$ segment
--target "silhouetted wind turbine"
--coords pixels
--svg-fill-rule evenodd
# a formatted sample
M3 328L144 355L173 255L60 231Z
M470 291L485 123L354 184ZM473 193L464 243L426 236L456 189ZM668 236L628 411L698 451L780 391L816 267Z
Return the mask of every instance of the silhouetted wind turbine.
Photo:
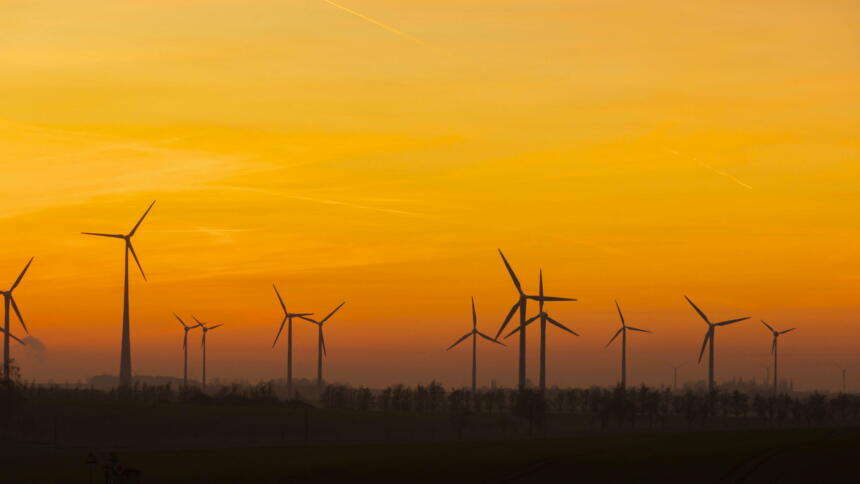
M322 384L323 364L323 357L327 355L326 347L324 338L323 329L324 324L346 303L342 302L324 318L320 321L313 320L312 318L308 318L304 316L298 316L317 325L318 329L318 375L317 379L318 393L321 397L323 382Z
M546 301L573 301L574 299L544 296L535 296L525 294L519 281L515 273L500 249L499 253L518 293L518 299L509 312L497 333L495 339L497 340L515 313L519 310L520 320L519 328L524 328L526 321L527 300L536 300L542 303ZM526 384L526 341L525 330L520 331L519 342L518 388L521 390L525 388Z
M274 348L286 323L288 329L287 334L287 392L288 398L292 398L292 324L293 318L299 318L306 319L306 316L310 316L314 313L292 313L288 312L284 302L275 285L273 286L280 304L284 313L284 316L281 323L272 346Z
M511 331L505 338L507 338L519 331L522 335L526 326L539 319L541 323L540 348L540 362L539 385L540 391L544 392L546 388L546 334L547 322L556 326L578 337L579 334L569 329L559 322L549 316L543 309L544 302L549 301L576 301L576 299L553 297L544 296L542 271L541 269L539 281L539 296L526 296L526 298L539 301L539 313L535 316L527 320L520 326Z
M13 291L20 283L32 262L32 256L8 291L0 291L4 298L4 324L3 328L4 336L4 351L3 372L4 378L7 383L11 382L11 357L10 338L13 338L23 344L24 342L11 334L10 321L10 306L14 311L25 332L29 334L28 330L13 296Z
M677 388L678 370L686 364L687 363L682 363L681 365L673 366L673 390L674 392Z
M146 278L141 265L132 245L131 240L138 228L153 206L155 202L154 200L128 234L113 234L82 232L82 234L123 239L125 242L124 261L124 289L123 320L121 350L120 375L119 384L121 388L128 388L131 386L132 374L130 338L129 291L129 262L128 257L130 252L134 259L144 279Z
M208 327L203 323L196 318L197 317L191 316L198 324L201 327L202 331L201 345L202 349L202 385L205 389L206 385L206 341L206 337L208 332L217 328L224 325L223 323Z
M842 394L846 393L846 378L847 372L850 367L844 367L837 365L833 365L841 371L842 385Z
M782 331L777 331L763 320L761 321L771 332L773 337L771 351L774 358L773 368L774 370L773 375L774 393L778 395L778 337L783 334L790 332L797 328L793 328Z
M620 319L622 326L614 335L607 344L607 347L611 345L614 340L620 335L622 336L621 367L621 388L626 390L626 372L627 366L626 361L627 333L628 330L640 332L651 333L651 331L637 328L626 325L625 319L617 301L615 303Z
M477 358L476 354L477 348L477 337L479 336L491 342L504 346L504 344L479 331L477 328L477 319L474 301L474 296L471 300L473 328L471 332L467 333L446 349L447 352L469 337L472 336L472 392L475 393L477 384Z
M698 360L700 364L706 346L709 346L708 391L712 393L715 385L714 374L714 344L715 328L719 326L725 326L749 319L749 317L740 318L716 323L712 323L704 313L686 296L684 296L688 302L708 325L708 329L705 336Z
M188 335L189 331L195 328L203 326L199 323L195 325L191 326L187 324L175 313L174 314L175 318L182 324L184 331L183 343L184 361L183 384L187 389L188 383Z

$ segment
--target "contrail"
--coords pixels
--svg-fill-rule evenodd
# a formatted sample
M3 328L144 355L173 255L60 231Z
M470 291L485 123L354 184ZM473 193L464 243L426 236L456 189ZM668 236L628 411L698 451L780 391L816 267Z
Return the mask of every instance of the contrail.
M322 1L362 19L401 37L405 38L422 46L434 49L436 48L428 43L386 24L334 2L330 0L322 0Z
M718 174L731 180L737 184L752 191L753 187L731 174L718 169L706 163L699 160L695 157L691 155L685 155L695 161L700 165ZM680 152L673 150L669 150L673 155L680 156L684 156L684 154Z

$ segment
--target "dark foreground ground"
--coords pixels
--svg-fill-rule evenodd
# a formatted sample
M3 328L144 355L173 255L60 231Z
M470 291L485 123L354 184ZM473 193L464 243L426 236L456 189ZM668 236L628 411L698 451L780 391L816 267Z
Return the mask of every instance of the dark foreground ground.
M124 466L140 469L143 483L213 483L396 482L475 482L479 483L600 482L670 482L693 483L746 482L860 482L860 428L782 429L692 432L648 432L597 434L563 439L525 439L500 442L337 444L289 444L281 445L161 449L151 446L115 448ZM92 449L102 463L111 449L18 441L1 444L0 483L90 483L86 458ZM98 473L94 482L105 482Z

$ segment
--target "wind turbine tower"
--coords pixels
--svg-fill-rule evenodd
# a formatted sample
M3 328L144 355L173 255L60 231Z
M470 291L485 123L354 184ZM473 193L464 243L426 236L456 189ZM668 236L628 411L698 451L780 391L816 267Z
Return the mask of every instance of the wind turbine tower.
M82 232L82 234L105 237L116 238L124 240L124 282L123 305L123 319L121 349L119 385L121 389L126 389L131 388L132 374L130 332L129 295L129 253L133 257L144 279L146 278L132 244L131 239L155 203L154 200L128 234L108 234L102 233Z

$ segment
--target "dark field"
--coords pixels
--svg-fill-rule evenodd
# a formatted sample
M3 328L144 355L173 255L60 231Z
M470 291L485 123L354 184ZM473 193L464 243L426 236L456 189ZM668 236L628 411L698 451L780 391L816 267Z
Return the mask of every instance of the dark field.
M160 405L65 402L62 406L32 402L16 419L4 444L2 482L29 483L89 483L86 457L92 450L98 458L95 482L104 482L100 469L110 451L116 451L124 467L139 469L144 483L423 482L856 482L860 443L860 427L771 428L716 417L704 428L689 428L680 420L654 427L643 421L633 429L621 425L604 429L582 416L558 414L548 416L546 437L528 426L526 421L507 415L473 415L462 428L454 425L450 416L271 407Z

